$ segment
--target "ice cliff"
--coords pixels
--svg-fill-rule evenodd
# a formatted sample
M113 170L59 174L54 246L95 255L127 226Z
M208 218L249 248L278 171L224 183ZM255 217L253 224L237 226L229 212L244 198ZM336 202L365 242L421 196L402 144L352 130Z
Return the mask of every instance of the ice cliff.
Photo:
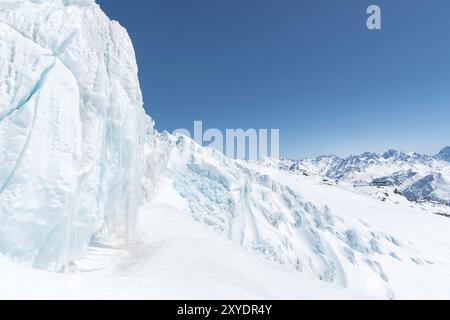
M131 234L136 220L141 191L139 181L145 129L146 125L133 46L126 31L116 21L110 21L93 0L0 0L0 253L13 257L19 262L43 269L60 270L66 263L82 256L93 234L104 229L124 237Z
M110 21L93 0L0 0L0 258L8 256L20 263L42 269L60 271L72 263L75 269L102 237L123 240L133 236L141 202L154 220L143 220L139 227L157 221L149 230L158 236L157 228L170 229L168 233L176 236L183 231L179 224L183 214L212 229L235 244L268 259L314 277L375 296L390 298L410 296L412 291L428 296L437 289L440 297L448 295L448 220L436 215L425 215L399 194L384 189L383 200L373 199L370 192L382 192L377 189L356 189L344 178L400 184L425 177L409 189L424 198L448 198L448 148L434 158L392 151L380 155L369 153L344 159L327 157L297 162L266 159L260 163L232 160L211 148L203 148L190 139L182 136L155 132L153 121L144 113L133 47L126 31L116 22ZM186 254L184 264L174 264L170 246L163 247L170 252L170 265L162 265L163 270L176 265L182 275L196 273L188 267L195 256L207 259L215 255L202 252L204 245L196 240L182 245L194 254ZM140 238L129 249L133 263L148 259L154 267L153 242L144 241L145 247L136 253ZM199 230L196 224L184 223L191 235ZM429 175L437 169L440 175ZM221 271L229 264L222 262Z

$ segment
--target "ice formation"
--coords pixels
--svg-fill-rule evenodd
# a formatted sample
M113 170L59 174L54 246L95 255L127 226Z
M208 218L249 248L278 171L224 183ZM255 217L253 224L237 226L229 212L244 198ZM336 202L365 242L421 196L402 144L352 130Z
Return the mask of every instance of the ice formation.
M109 280L120 288L135 287L145 278L145 287L137 293L160 295L165 281L172 285L172 296L182 285L185 294L201 294L223 288L223 293L234 296L230 279L236 279L235 288L245 287L246 296L283 296L261 293L261 288L287 288L286 297L299 297L304 288L324 287L309 281L315 278L373 296L387 298L448 296L450 284L448 218L428 213L441 207L419 208L400 194L388 188L353 187L355 181L373 181L396 187L408 184L410 193L425 199L448 199L448 148L432 159L416 155L407 155L394 151L379 155L369 153L346 159L327 157L297 162L266 159L260 163L232 160L213 149L201 147L187 137L156 132L153 122L144 112L133 48L127 33L117 22L110 21L93 0L0 0L0 264L11 274L31 274L40 281L47 277L57 286L59 280L11 265L4 256L37 268L58 271L73 263L74 267L95 249L102 250L98 239L126 240L137 233L141 238L120 248L128 258L119 261L119 269L136 277L126 279L94 272L83 280L89 289L91 280L104 286L99 292L109 292ZM284 269L257 258L253 253L289 267ZM143 214L141 223L137 225L139 209ZM9 279L14 283L25 284L19 279Z
M186 208L181 209L196 220L249 251L313 277L361 292L388 298L395 298L404 294L397 285L402 276L397 270L408 270L417 275L437 262L427 251L418 251L413 242L398 237L398 232L403 227L395 228L395 232L388 232L383 228L373 226L367 219L356 218L365 212L370 213L370 218L383 217L385 226L392 224L392 215L399 215L407 206L408 201L400 196L392 193L389 203L372 199L366 195L362 197L336 185L329 185L323 182L321 176L299 176L290 172L284 172L276 167L230 159L214 149L201 147L185 136L174 136L168 133L154 134L151 156L144 171L156 166L153 161L160 163L158 171L163 177L171 179L172 188L186 201ZM404 215L414 220L416 213L412 210ZM362 208L356 209L351 206L362 200ZM430 213L430 226L433 218ZM420 271L414 270L419 265ZM386 206L377 207L379 203ZM396 203L402 200L405 204ZM330 198L329 192L335 196Z
M140 202L140 187L139 180L144 138L144 113L133 46L125 29L107 17L93 0L0 0L0 251L23 263L39 268L58 270L66 263L83 255L93 234L103 228L124 236L132 234Z

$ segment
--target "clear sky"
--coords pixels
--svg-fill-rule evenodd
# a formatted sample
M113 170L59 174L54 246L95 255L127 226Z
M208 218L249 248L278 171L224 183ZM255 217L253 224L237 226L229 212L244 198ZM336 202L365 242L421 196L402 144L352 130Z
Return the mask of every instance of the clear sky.
M147 113L155 119L158 130L192 129L194 120L202 120L206 128L280 128L281 157L300 158L332 153L342 155L372 151L381 152L391 148L435 154L443 145L450 145L450 0L279 0L135 0L129 1L97 0L109 17L118 21L127 28L134 43L138 60L140 78ZM366 27L366 10L369 4L378 4L382 10L382 31L369 31Z

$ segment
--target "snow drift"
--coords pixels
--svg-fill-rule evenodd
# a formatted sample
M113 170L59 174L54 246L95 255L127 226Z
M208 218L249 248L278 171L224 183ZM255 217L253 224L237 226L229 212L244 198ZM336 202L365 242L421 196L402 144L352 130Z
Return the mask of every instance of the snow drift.
M154 133L153 153L147 164L155 159L162 165L158 169L161 175L170 179L172 187L187 203L181 211L251 252L315 278L373 296L393 299L417 296L419 287L422 295L429 296L436 294L441 297L446 294L446 279L450 274L448 267L449 256L438 253L449 250L447 244L438 250L441 242L445 239L450 220L429 214L429 218L418 210L411 210L409 202L401 196L393 193L383 197L390 197L394 204L358 194L356 189L324 183L321 176L303 176L293 172L279 170L276 166L230 159L214 149L201 147L189 138L166 133L160 134ZM414 237L401 235L405 229L417 230L418 225L427 224L431 227L438 219L443 225L439 232L435 226L432 232L426 234L425 246L419 249L416 242L424 241L418 234ZM427 276L427 272L433 272L438 280L434 282ZM371 222L381 217L384 223L376 225ZM416 282L407 283L412 274ZM399 217L404 219L402 223L393 222ZM353 208L351 204L359 202L361 206ZM433 243L435 235L441 240ZM432 282L430 291L425 288ZM144 169L155 167L154 163Z
M0 0L0 251L22 262L40 268L58 270L67 262L80 257L84 254L92 235L102 227L124 235L130 233L135 223L140 199L139 175L143 137L143 124L144 114L133 47L126 31L116 22L109 20L94 1L42 0Z

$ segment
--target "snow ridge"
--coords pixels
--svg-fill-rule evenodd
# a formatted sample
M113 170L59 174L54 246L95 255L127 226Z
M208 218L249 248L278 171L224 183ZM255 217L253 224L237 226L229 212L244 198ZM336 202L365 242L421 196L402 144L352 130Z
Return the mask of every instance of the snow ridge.
M184 213L248 250L274 262L285 265L316 278L358 291L370 286L373 294L387 298L395 298L397 294L391 283L398 275L389 271L391 264L401 269L405 262L412 259L423 265L432 264L432 260L416 250L412 244L399 239L394 235L378 229L363 220L339 215L326 205L318 205L305 199L296 186L283 181L282 172L277 169L273 171L257 164L229 159L213 149L203 148L187 137L155 133L153 140L156 152L150 157L158 159L160 175L171 178L173 188L186 202ZM297 177L288 175L289 179ZM145 171L154 165L150 165Z
M8 256L19 263L46 270L91 273L93 277L82 275L85 288L92 288L91 282L107 287L111 282L122 289L119 295L138 288L145 278L145 290L136 292L145 297L150 288L159 299L166 290L154 290L154 284L163 281L172 285L172 297L183 284L183 293L205 297L205 291L195 291L198 285L227 297L234 296L236 287L248 297L279 297L282 288L288 288L288 297L316 296L302 293L310 287L327 297L341 292L327 282L372 296L392 299L408 297L448 297L450 282L448 223L445 213L426 214L439 207L420 207L412 205L401 193L412 199L431 201L450 199L448 147L435 157L390 150L383 154L368 153L343 159L333 156L301 161L281 161L265 159L259 163L231 160L213 149L201 147L189 138L156 132L153 121L144 112L133 47L126 31L116 22L110 21L93 1L33 0L0 0L0 267L6 268L13 287L19 273L27 274L34 284L49 278L56 289L66 279L16 266L2 256ZM292 269L283 268L258 258L255 254ZM128 275L115 278L103 270Z
M297 161L284 160L279 163L279 167L283 170L315 175L320 175L326 178L344 182L365 183L393 187L403 194L411 201L432 201L448 205L450 201L450 147L445 147L438 154L431 156L415 153L408 154L397 150L390 150L382 154L368 152L344 158L333 156L324 156L313 159L308 159Z

